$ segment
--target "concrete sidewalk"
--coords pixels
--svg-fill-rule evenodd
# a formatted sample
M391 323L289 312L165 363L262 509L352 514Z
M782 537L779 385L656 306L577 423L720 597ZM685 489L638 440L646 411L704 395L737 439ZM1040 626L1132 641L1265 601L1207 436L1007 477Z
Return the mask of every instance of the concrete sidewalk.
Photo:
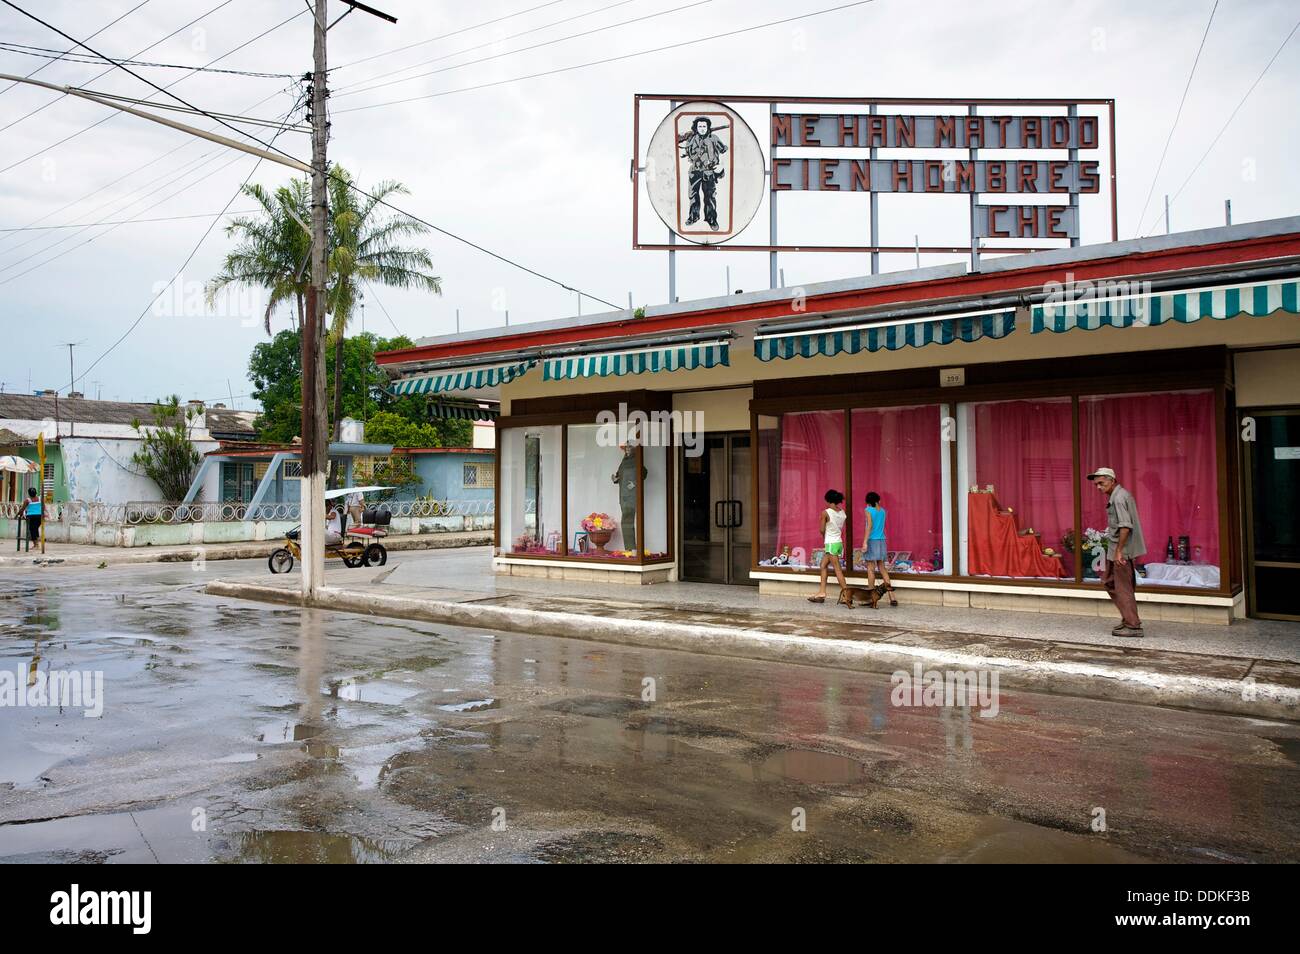
M200 559L217 560L264 559L284 543L283 537L272 540L183 546L105 547L83 544L47 543L45 555L35 548L28 552L0 551L0 567L61 566L107 566L159 562L189 562ZM382 543L389 551L401 551L452 548L479 547L491 542L491 531L487 532L399 535L383 538Z
M328 609L506 631L877 672L922 669L995 669L1004 687L1148 704L1160 704L1273 718L1300 719L1300 626L1252 621L1231 627L1166 624L1145 641L1118 640L1088 618L931 607L847 611L834 605L816 606L798 598L763 597L746 588L677 583L584 593L581 584L566 583L560 596L553 582L495 578L489 571L490 552L485 549L448 552L403 565L399 560L350 586L324 588L315 605ZM210 594L288 604L299 602L297 576L255 582L217 581L206 587Z

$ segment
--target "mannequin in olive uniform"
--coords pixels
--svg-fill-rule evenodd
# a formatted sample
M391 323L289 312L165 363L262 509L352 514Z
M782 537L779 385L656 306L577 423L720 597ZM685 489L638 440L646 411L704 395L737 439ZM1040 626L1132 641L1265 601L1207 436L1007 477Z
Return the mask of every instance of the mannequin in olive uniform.
M621 511L624 549L639 555L636 520L637 500L636 451L638 447L634 436L628 443L619 445L623 456L616 471L612 476L612 481L619 486L620 507ZM648 476L648 469L641 467L641 480Z

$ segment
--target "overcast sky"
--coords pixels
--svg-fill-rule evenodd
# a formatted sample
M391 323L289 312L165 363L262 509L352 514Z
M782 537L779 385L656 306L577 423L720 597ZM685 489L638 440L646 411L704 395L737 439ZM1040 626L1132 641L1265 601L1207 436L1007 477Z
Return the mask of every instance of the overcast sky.
M966 0L881 0L703 43L529 79L520 78L836 7L845 0L479 0L373 0L400 22L397 26L355 12L329 33L333 88L331 158L348 166L363 186L391 177L408 185L401 207L544 274L614 303L658 304L668 298L665 255L631 249L632 104L635 93L975 97L1113 98L1117 101L1120 237L1162 228L1163 194L1179 192L1171 213L1174 231L1223 224L1223 199L1231 198L1235 223L1300 213L1296 165L1300 38L1294 36L1185 187L1184 182L1300 15L1296 0L1221 0L1147 214L1138 222L1214 0L971 3ZM0 381L5 391L68 387L68 342L74 342L78 375L132 326L248 176L272 187L293 174L120 113L78 135L108 110L44 90L19 87L0 93L0 169L0 228L75 226L0 233ZM259 295L232 298L221 315L195 314L195 289L217 272L230 243L218 223L183 272L182 280L78 386L90 396L138 401L170 394L249 407L248 352L264 336ZM148 0L88 43L113 58L129 57L197 17L202 19L137 58L190 66L204 65L302 10L302 14L213 67L298 76L311 68L311 23L301 0L227 0L191 0ZM424 240L445 286L441 297L379 289L366 297L365 328L382 334L435 335L477 327L559 318L578 313L577 296L436 233ZM141 67L137 71L205 109L280 119L299 92L291 79ZM882 213L882 241L963 243L964 202L950 197L897 197ZM865 206L851 197L794 195L780 210L789 240L866 240ZM766 254L679 254L678 296L695 299L731 290L768 287ZM86 38L141 2L27 1L19 4L72 36ZM120 70L58 61L34 78L145 99L153 89ZM783 255L786 285L865 273L866 255ZM69 42L9 8L0 6L0 41L63 51ZM1084 243L1109 241L1109 203L1101 196L1084 196ZM0 72L25 75L50 61L0 48ZM306 160L308 137L285 131L276 144ZM765 242L767 216L761 212L742 240ZM912 255L885 258L885 270L913 267ZM80 228L89 223L180 217L169 220ZM746 112L764 141L763 110ZM558 42L550 41L639 18L645 19ZM367 91L362 88L437 70L429 75ZM660 242L666 231L657 225L642 236ZM210 121L168 113L205 129ZM288 312L275 316L274 329L288 327ZM249 210L249 200L235 197L231 210ZM657 118L643 122L643 144ZM584 300L584 314L606 308ZM424 96L402 104L356 108Z

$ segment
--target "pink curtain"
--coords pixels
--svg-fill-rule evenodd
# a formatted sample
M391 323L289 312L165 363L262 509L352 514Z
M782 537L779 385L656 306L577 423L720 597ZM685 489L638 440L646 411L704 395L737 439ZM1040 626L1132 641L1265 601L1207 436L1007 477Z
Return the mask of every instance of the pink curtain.
M1190 557L1195 561L1197 545L1201 548L1200 561L1216 566L1220 561L1214 392L1202 391L1082 398L1080 402L1080 434L1083 474L1103 465L1115 469L1119 481L1135 496L1147 549L1146 563L1164 563L1167 542L1171 536L1176 547L1180 536L1190 536ZM1083 486L1083 514L1085 526L1101 529L1106 525L1106 498L1092 486Z
M777 501L777 538L769 548L776 555L783 547L802 548L804 561L809 561L814 550L822 547L824 541L818 531L820 513L827 507L823 497L828 489L836 489L848 496L844 484L844 414L841 410L782 414L780 437L780 465Z
M943 551L942 530L943 525L941 452L945 447L941 439L941 417L939 405L927 406L853 410L851 420L852 475L851 514L853 535L850 549L861 545L865 526L864 497L871 490L881 495L881 505L886 511L886 534L888 550L910 551L912 559L930 561L935 550Z
M1062 537L1073 524L1073 491L1072 402L1068 399L1058 400L993 402L971 405L975 444L974 471L969 480L981 488L994 484L994 495L1001 508L1013 510L1020 528L1037 531L1040 545L1062 551ZM1067 554L1064 564L1070 576L1074 575L1073 564ZM960 499L965 500L969 487L962 487Z

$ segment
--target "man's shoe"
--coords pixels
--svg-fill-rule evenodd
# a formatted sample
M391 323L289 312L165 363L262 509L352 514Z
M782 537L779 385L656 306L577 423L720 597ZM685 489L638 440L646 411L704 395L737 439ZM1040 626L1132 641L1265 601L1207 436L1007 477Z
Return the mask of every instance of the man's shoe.
M1121 623L1113 628L1110 633L1114 636L1118 636L1121 635L1121 631L1126 628L1125 624Z
M1124 626L1114 632L1114 635L1127 638L1140 638L1144 636L1143 629Z
M699 220L699 215L694 215L696 216L691 216L686 219L684 225L689 226L696 224Z
M711 230L715 232L719 230L719 224L715 222L711 222L709 225Z

